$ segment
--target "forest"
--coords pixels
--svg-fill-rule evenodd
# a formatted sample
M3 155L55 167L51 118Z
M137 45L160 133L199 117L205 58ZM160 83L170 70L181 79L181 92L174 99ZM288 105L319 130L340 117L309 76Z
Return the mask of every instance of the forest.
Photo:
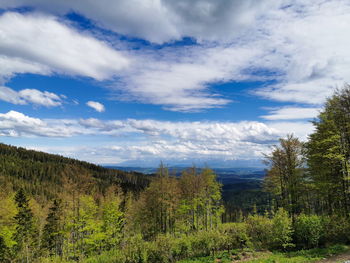
M326 102L317 119L313 120L314 130L307 141L302 141L293 135L289 135L279 141L263 159L268 168L263 183L263 194L260 201L247 209L242 199L242 209L230 208L230 202L223 202L223 186L218 181L215 173L209 168L199 169L191 167L182 171L181 176L173 176L165 165L161 164L156 174L152 176L134 172L125 172L55 155L0 144L0 262L113 262L128 263L155 262L238 262L248 256L254 256L272 251L277 259L268 262L309 262L347 248L350 241L350 85L345 85L342 89L338 89ZM302 259L298 261L290 261L293 257Z

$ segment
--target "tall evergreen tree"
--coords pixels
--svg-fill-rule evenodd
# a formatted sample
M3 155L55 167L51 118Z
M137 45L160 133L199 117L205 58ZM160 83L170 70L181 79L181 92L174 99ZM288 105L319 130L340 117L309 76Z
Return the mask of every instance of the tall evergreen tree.
M55 199L52 206L46 219L46 223L43 230L42 244L42 248L47 249L50 255L57 255L62 256L62 252L64 237L62 231L62 218L61 220L62 212L61 205L60 201Z
M16 194L15 199L17 206L18 212L14 219L16 223L16 231L14 235L14 239L16 243L15 249L15 253L18 258L21 259L21 262L31 262L33 259L36 251L36 243L37 239L35 233L35 228L33 220L33 214L29 206L29 202L25 194L23 189L20 189Z

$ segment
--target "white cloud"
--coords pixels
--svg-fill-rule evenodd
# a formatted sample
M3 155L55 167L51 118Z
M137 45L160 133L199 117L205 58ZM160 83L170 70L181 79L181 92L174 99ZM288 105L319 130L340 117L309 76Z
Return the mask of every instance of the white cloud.
M0 15L0 65L6 61L10 61L10 65L1 68L0 73L2 77L10 77L17 73L23 73L27 72L32 73L49 74L53 72L64 74L90 77L99 80L109 79L122 69L128 66L129 60L119 52L113 49L105 43L94 38L86 34L73 29L67 25L62 23L55 17L36 13L22 14L12 12L8 12Z
M264 152L268 152L270 145L276 143L278 139L292 132L297 136L305 140L307 136L313 129L312 124L307 122L273 122L269 123L257 122L220 122L216 121L208 122L177 122L150 120L138 120L134 119L120 120L111 120L107 121L96 119L69 120L63 119L41 119L30 117L18 112L12 111L0 115L0 135L10 137L62 137L85 136L90 143L84 147L91 149L84 152L78 149L70 153L87 160L94 160L94 162L107 162L106 160L113 157L121 161L136 160L185 159L189 160L198 159L206 160L213 159L231 160L242 159L253 159L260 158ZM101 143L103 137L106 137L105 143ZM94 136L94 140L90 140L88 136Z
M348 47L350 44L350 39L349 34L346 34L350 20L350 2L345 0L327 1L315 0L309 2L297 1L299 2L289 1L289 8L275 10L267 17L261 21L260 25L264 30L268 39L270 40L269 45L274 52L269 55L272 62L277 66L280 76L279 81L277 84L260 89L255 93L266 98L280 101L291 102L306 103L318 105L324 102L326 97L331 95L335 87L341 86L346 82L350 82L350 77L348 70L350 63L350 51ZM269 67L269 64L264 64Z
M48 122L40 119L27 116L22 113L14 111L10 111L6 113L0 113L0 136L17 137L31 137L35 136L42 137L64 137L71 136L74 134L79 134L82 132L77 129L73 127L71 122L66 120L60 120L59 122L51 121L53 122Z
M124 91L123 97L117 97L117 99L131 99L151 104L161 105L168 110L189 112L190 111L199 111L204 109L221 107L231 102L230 100L222 97L218 94L213 94L209 88L211 83L221 83L233 80L246 80L252 76L243 72L258 56L262 55L261 49L253 45L248 45L245 47L230 45L226 47L197 47L185 48L181 50L172 48L166 48L153 53L149 52L147 55L141 54L138 57L139 63L130 70L121 75L121 81L114 86L115 89Z
M97 1L93 0L79 0L71 1L67 0L53 1L49 3L45 0L3 0L0 5L4 8L23 6L32 6L40 10L54 13L63 14L72 11L72 10L93 20L99 25L119 33L148 40L152 42L161 43L179 39L183 37L193 37L199 40L227 40L231 41L232 37L236 36L244 32L244 28L249 28L254 22L257 17L264 15L265 12L278 5L281 1L239 0L220 0L216 1L204 0L182 0L178 1L168 0L101 0Z
M8 79L14 76L16 72L18 74L22 73L26 73L41 74L47 75L51 72L47 66L31 61L16 57L10 57L3 55L1 51L0 52L0 84L5 82Z
M266 123L271 128L276 129L281 133L282 137L287 135L288 134L292 134L299 138L300 140L305 141L307 140L309 134L310 134L314 131L314 127L312 123L309 121L293 121L295 122L289 121L279 121L277 122Z
M289 106L287 107L272 109L270 110L269 115L265 115L261 116L260 117L267 120L285 120L306 119L316 118L320 111L320 108L314 108L294 107Z
M210 89L212 84L232 81L253 80L275 80L273 84L257 90L253 94L272 100L308 104L318 107L333 92L334 87L350 81L348 70L350 66L350 36L346 34L350 20L350 3L346 0L326 1L322 0L302 1L281 0L277 1L182 0L178 1L162 0L157 1L147 0L118 1L104 0L99 1L87 0L68 1L20 0L7 1L0 4L3 8L23 6L32 6L41 11L56 14L65 14L72 11L79 13L94 21L100 26L128 36L135 36L158 43L179 40L186 36L194 38L199 44L188 47L177 48L172 46L151 51L152 49L131 50L123 54L111 48L106 44L76 30L56 18L46 15L5 13L0 20L0 31L4 36L0 43L0 66L4 64L1 60L11 61L0 75L11 76L17 72L31 72L45 74L55 72L67 74L89 76L98 80L114 77L118 77L118 83L111 84L112 88L123 94L116 99L134 100L163 106L163 108L176 111L197 111L205 109L225 106L231 99L213 93ZM61 41L55 41L58 35ZM36 28L41 28L38 34Z
M330 96L336 87L342 86L344 82L350 82L350 76L348 72L350 65L350 37L345 33L350 23L350 3L344 0L328 1L320 1L316 0L309 2L282 1L278 8L269 9L261 16L257 16L250 27L245 28L245 35L231 36L231 44L223 43L220 38L216 38L214 43L193 46L180 51L176 48L157 50L157 54L149 57L142 55L139 59L141 68L136 67L123 78L122 87L131 98L143 102L161 105L167 109L179 111L196 111L209 108L225 106L230 100L213 93L210 89L211 84L235 81L274 80L275 84L267 85L263 88L255 90L254 94L272 100L308 104L318 107ZM222 29L229 33L229 24ZM196 3L206 3L204 0ZM253 13L255 8L250 8Z
M34 89L25 89L18 91L18 92L8 87L0 86L0 100L2 100L10 103L23 105L26 104L31 103L35 105L50 107L62 105L62 101L63 95L58 95L54 93L46 91L41 91Z
M105 110L105 109L104 105L98 102L94 101L89 101L85 104L88 106L92 108L98 112L104 112Z

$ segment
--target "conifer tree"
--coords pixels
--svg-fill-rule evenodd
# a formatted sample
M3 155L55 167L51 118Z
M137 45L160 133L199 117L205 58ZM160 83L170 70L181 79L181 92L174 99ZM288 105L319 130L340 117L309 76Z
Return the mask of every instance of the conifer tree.
M26 260L23 262L31 262L34 257L36 243L37 239L35 235L35 229L33 219L33 214L29 206L29 202L25 194L23 189L21 189L16 193L15 200L17 205L18 211L17 215L14 217L16 224L16 231L14 235L14 239L16 243L15 249L15 253L18 258Z
M45 225L43 231L42 244L42 248L47 249L50 255L57 255L62 256L63 238L62 230L61 213L62 215L61 205L60 201L55 199L47 217Z

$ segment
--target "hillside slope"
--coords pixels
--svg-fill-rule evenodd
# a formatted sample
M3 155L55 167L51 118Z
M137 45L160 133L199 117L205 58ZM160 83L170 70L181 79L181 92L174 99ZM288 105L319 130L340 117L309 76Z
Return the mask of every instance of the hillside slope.
M136 192L145 188L149 182L149 177L141 173L120 171L120 170L106 168L94 164L65 157L8 145L0 143L0 184L3 189L16 190L23 188L30 194L38 196L43 196L49 199L53 198L56 194L61 192L66 189L74 187L85 193L103 193L109 186L118 185L125 191L131 191Z

